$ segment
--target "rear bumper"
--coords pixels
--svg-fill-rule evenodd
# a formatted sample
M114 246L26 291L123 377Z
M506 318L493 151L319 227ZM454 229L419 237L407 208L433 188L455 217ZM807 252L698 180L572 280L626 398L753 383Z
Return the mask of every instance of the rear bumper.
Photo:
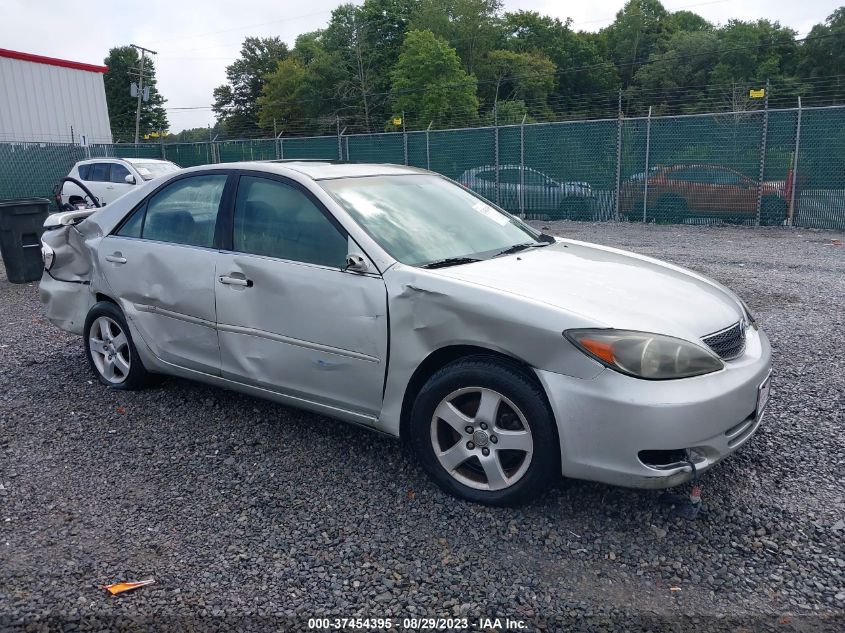
M629 377L607 369L590 381L541 370L537 373L546 390L557 422L561 444L562 475L636 488L665 488L680 484L692 478L692 468L673 457L689 448L698 472L706 470L744 444L758 429L763 411L756 411L758 389L770 373L771 351L768 339L762 331L748 329L746 350L740 358L729 362L724 370L703 376L671 381L648 381Z
M58 280L51 276L49 272L44 271L39 286L39 296L45 307L45 316L51 323L68 332L81 335L83 332L85 320L88 312L95 302L94 297L88 284L81 282L72 282Z

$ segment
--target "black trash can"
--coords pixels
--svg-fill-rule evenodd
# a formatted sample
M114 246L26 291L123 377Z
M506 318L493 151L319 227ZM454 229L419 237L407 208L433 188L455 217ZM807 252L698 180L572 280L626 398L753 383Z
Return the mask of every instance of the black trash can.
M25 199L0 200L0 251L8 279L11 283L24 283L41 279L43 266L40 248L40 238L43 232L43 225L49 213L49 200L45 198L29 198Z

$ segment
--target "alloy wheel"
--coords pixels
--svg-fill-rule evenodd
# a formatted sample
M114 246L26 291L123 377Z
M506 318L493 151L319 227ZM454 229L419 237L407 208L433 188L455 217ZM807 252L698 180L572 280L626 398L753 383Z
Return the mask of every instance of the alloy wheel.
M97 370L104 379L113 384L119 384L125 381L129 375L131 359L129 344L126 334L115 320L105 316L99 316L91 325L89 333L89 348L92 359Z
M501 490L512 486L524 476L530 465L534 449L532 434L526 418L516 405L502 394L490 388L470 387L454 391L446 396L435 409L431 422L430 435L434 453L439 463L449 475L462 484L480 490Z

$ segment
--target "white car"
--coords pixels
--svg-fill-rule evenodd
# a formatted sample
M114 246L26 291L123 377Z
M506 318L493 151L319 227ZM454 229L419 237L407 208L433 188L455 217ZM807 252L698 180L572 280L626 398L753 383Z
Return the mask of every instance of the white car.
M139 189L75 224L81 211L54 215L42 239L45 269L39 288L49 321L83 337L87 360L100 382L113 389L141 388L151 372L175 375L271 399L353 422L408 441L433 479L447 491L484 504L514 504L538 492L562 475L623 485L656 488L678 485L732 453L756 432L768 399L771 353L768 340L738 296L717 282L677 266L621 250L545 235L441 175L401 166L290 161L237 163L190 168Z
M111 203L137 186L165 175L178 171L180 167L172 162L164 160L140 158L96 158L77 162L67 176L80 180L98 199L101 205ZM62 203L77 206L85 204L85 194L78 186L71 182L65 182L62 189Z

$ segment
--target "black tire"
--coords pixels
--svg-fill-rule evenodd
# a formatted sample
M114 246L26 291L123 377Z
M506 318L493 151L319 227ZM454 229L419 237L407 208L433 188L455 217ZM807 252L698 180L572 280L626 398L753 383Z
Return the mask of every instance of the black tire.
M428 380L416 398L412 411L410 425L410 437L414 452L424 469L441 488L449 493L467 500L489 505L510 506L524 503L547 489L549 485L560 478L560 454L554 419L541 386L521 366L499 358L487 356L475 356L456 361L442 368ZM511 472L514 482L499 490L483 490L464 484L447 471L436 456L432 431L434 412L444 399L458 391L470 388L493 390L505 398L497 410L497 424L487 429L493 442L496 425L503 424L506 416L523 426L516 418L521 413L527 424L533 446L527 468L523 470L524 462L517 461ZM480 447L474 446L479 454L462 463L459 468L478 468L478 477L486 479L481 464ZM515 451L492 451L488 450L507 473L505 462ZM464 443L467 447L476 436L469 433L465 438L447 426L446 430L459 438L453 446ZM510 408L511 403L518 409L519 413ZM446 424L438 419L437 425Z
M774 195L767 195L762 198L761 203L761 216L760 220L762 226L779 226L783 224L787 215L787 202L782 197Z
M660 223L675 222L687 216L689 211L689 206L687 200L680 195L672 193L660 195L653 209L647 209L647 218Z
M589 198L573 198L565 198L560 204L557 211L556 219L566 219L574 221L588 221L593 219L593 212L591 202Z
M132 336L122 311L113 303L106 301L100 301L93 306L87 315L84 328L84 343L86 355L90 367L101 383L111 388L119 390L134 390L143 388L151 382L152 375L147 372L142 363L132 340ZM107 378L104 372L99 368L92 352L92 339L103 340L100 333L98 320L104 317L110 320L125 336L125 346L121 345L119 350L114 350L113 356L128 359L128 372L122 372L118 369L112 379ZM97 322L97 328L92 337L92 328ZM118 329L113 329L111 333L117 333ZM116 336L110 340L117 340Z

